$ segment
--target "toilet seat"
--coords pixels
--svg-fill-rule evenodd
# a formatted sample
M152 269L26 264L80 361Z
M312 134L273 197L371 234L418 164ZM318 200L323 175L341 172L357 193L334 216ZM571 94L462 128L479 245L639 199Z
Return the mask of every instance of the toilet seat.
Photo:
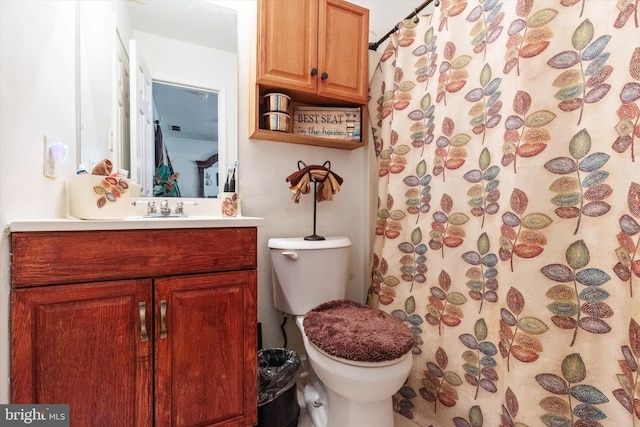
M360 367L369 368L383 367L392 365L403 361L411 354L409 351L400 357L395 359L377 362L373 362L359 361L343 358L329 354L313 343L309 340L309 344L316 350L323 355L335 361L346 364Z
M321 304L307 313L304 318L303 325L306 337L320 352L341 362L362 366L368 366L372 367L390 365L402 361L409 353L414 343L414 336L404 323L387 313L375 308L347 300L335 300Z

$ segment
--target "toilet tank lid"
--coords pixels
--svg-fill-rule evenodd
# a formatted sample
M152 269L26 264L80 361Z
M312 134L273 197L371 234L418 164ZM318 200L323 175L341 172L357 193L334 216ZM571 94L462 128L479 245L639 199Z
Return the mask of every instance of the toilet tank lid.
M282 238L269 238L268 245L270 249L292 250L304 250L327 249L346 247L351 247L351 242L349 238L340 236L332 236L324 238L326 240L306 240L302 237Z

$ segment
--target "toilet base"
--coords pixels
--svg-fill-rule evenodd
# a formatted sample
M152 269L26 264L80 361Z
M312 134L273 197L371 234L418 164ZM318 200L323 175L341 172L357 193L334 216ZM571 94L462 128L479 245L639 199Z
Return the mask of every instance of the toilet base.
M304 388L304 393L307 411L315 427L348 427L361 426L394 427L392 396L381 401L365 402L351 401L335 392L326 388L316 377Z
M329 399L329 413L327 427L344 427L363 426L392 427L394 426L392 397L380 401L372 402L362 402L350 401L336 393L328 389Z

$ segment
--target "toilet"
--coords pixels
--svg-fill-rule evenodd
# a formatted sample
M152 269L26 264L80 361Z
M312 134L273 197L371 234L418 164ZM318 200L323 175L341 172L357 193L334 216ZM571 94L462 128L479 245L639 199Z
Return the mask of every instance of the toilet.
M306 240L300 238L271 238L268 243L272 262L274 306L286 314L295 316L296 324L301 332L308 361L309 376L304 391L305 404L314 427L348 427L361 426L394 427L392 396L402 387L412 367L411 348L413 344L413 336L406 325L383 311L351 301L345 300L347 284L350 241L347 237L327 237L323 240Z

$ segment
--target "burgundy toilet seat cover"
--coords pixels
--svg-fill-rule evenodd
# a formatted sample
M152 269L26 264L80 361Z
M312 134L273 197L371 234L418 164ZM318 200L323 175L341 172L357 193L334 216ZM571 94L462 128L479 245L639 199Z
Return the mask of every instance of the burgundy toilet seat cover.
M347 300L337 300L321 304L307 313L304 318L303 325L307 338L314 344L329 355L359 362L380 362L393 360L398 358L410 351L414 343L413 335L407 326L400 320L381 310Z

